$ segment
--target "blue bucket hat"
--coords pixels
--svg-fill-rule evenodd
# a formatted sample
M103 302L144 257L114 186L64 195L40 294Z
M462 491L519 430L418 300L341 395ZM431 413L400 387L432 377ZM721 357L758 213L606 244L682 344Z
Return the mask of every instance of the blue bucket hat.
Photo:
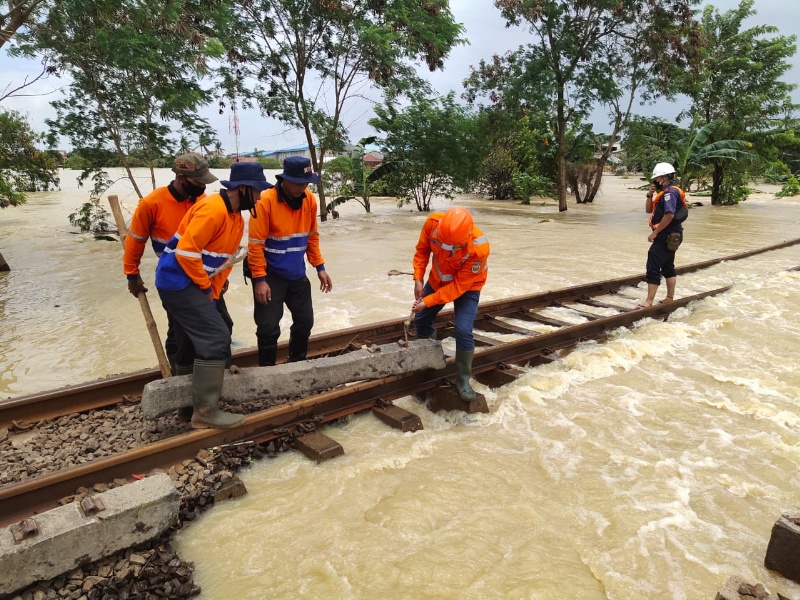
M265 177L263 167L260 163L254 162L240 162L231 165L230 180L223 180L219 183L227 189L232 189L242 185L252 187L261 191L274 187L272 184L268 183Z
M290 156L283 160L283 173L276 175L276 179L284 179L291 182L300 184L307 183L317 184L320 180L320 176L312 171L311 161L307 158L302 156Z

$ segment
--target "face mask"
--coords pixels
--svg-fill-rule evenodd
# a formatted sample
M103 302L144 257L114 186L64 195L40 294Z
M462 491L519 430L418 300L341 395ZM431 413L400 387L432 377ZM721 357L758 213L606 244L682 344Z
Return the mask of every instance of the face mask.
M248 186L244 186L239 189L239 197L240 211L250 211L252 216L258 198L256 195L256 190Z
M184 191L188 196L192 198L196 198L205 193L206 187L204 186L198 186L191 183L185 178L182 186Z
M290 196L283 187L282 185L277 186L280 198L294 210L300 209L306 196L305 191L298 196Z

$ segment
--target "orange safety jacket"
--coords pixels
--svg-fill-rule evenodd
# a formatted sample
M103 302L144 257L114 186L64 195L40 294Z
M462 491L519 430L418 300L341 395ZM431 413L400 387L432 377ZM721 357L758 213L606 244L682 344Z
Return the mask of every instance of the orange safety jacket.
M436 292L423 298L426 308L454 301L468 291L481 290L487 280L488 268L487 260L490 253L489 239L475 226L467 243L460 248L450 250L448 245L440 243L437 232L438 225L444 213L438 211L427 218L421 232L413 260L414 279L424 279L430 256L433 255L428 281Z
M253 282L264 281L268 270L273 274L292 281L298 280L305 276L306 269L305 258L307 256L309 263L319 271L324 270L324 261L320 249L320 242L317 224L317 203L314 194L307 189L301 207L294 211L286 202L280 201L277 186L262 192L255 209L255 217L250 218L248 228L248 264Z
M140 275L139 267L148 237L156 254L159 258L167 243L177 230L182 219L193 205L195 200L188 198L181 200L176 196L171 183L170 186L159 187L143 198L138 203L128 228L128 234L125 240L123 261L124 273L131 279L136 279ZM206 197L204 194L197 198L197 202Z
M213 294L213 299L217 300L233 266L228 267L212 278L208 278L210 274L236 253L244 232L244 221L239 211L233 211L220 194L216 193L195 204L181 222L176 233L167 244L157 266L155 280L156 288L175 291L183 289L194 283L206 294Z

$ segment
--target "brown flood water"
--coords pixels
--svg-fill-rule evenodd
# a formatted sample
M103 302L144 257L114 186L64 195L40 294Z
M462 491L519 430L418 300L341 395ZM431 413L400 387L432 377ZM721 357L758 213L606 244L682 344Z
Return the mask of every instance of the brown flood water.
M800 445L800 316L800 274L786 270L800 264L800 248L793 247L679 277L677 296L732 284L732 291L677 311L667 322L644 320L634 330L620 330L602 343L585 343L552 364L530 369L520 380L495 391L476 385L488 397L490 415L430 414L409 397L397 403L421 415L425 430L401 435L365 415L323 431L343 444L347 455L319 466L293 453L252 465L240 474L250 494L213 510L175 537L180 554L195 563L203 600L283 598L711 599L731 574L790 596L800 596L800 587L763 568L771 527L783 511L798 509ZM65 171L61 192L34 194L26 206L0 211L0 250L13 270L0 276L0 397L6 398L156 365L137 301L126 292L119 243L96 242L71 232L66 217L85 197ZM531 206L461 196L492 243L489 279L481 299L491 300L643 272L648 244L643 192L632 189L641 181L607 176L597 203L558 214L554 202L533 200ZM321 224L322 249L335 289L327 296L315 292L316 333L407 315L414 291L409 277L386 275L392 269L408 271L423 215L379 198L368 216L358 204L344 206L341 219ZM800 237L799 200L774 198L775 187L757 186L764 192L735 207L692 209L677 262L686 264ZM227 298L235 323L235 348L255 345L251 295L236 269ZM116 190L130 214L137 200L121 183ZM154 288L148 296L162 329L165 321ZM155 261L149 252L142 270L150 284ZM170 171L159 172L159 185L169 182Z

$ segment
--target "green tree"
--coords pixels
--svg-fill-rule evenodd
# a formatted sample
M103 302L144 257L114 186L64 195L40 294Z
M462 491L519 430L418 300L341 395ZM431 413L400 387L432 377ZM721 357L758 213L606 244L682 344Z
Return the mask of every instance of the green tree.
M509 25L526 24L532 33L532 41L517 51L480 63L468 80L468 95L472 100L484 94L495 104L512 111L542 111L552 116L559 210L567 210L567 167L570 131L577 132L592 108L600 104L608 110L612 130L604 144L596 138L598 156L593 165L593 181L583 201L591 202L599 188L603 168L613 148L620 131L630 116L634 100L651 98L660 93L649 77L654 70L668 72L683 67L693 47L693 25L691 7L698 0L676 0L667 5L646 0L596 0L592 2L566 2L559 0L494 0Z
M339 157L327 163L323 177L327 173L330 182L334 185L339 184L343 191L343 195L337 197L328 203L328 212L332 214L336 207L343 203L354 199L362 205L367 213L371 212L370 194L372 185L394 173L402 172L410 166L405 160L398 160L386 159L377 167L371 170L364 165L365 146L376 142L378 138L372 137L361 139L357 145L350 147L348 157Z
M415 98L411 105L399 112L393 104L375 107L376 117L370 120L370 124L378 131L387 133L384 142L387 161L406 164L401 173L390 176L398 190L400 204L409 203L413 199L419 211L429 211L432 198L436 195L452 198L454 193L468 190L477 172L485 150L485 144L478 134L478 119L465 107L456 103L452 94L436 99Z
M690 97L692 104L683 117L699 114L705 123L720 121L709 140L749 139L766 129L773 128L777 121L794 110L790 95L797 86L780 81L791 65L787 60L796 53L795 36L777 35L777 28L765 25L743 29L743 22L756 14L753 8L753 0L742 0L738 8L721 14L712 6L705 7L700 22L701 30L706 42L698 70L675 78L676 85ZM715 159L713 163L711 204L722 204L731 202L722 193L726 168L731 165L724 160Z
M682 146L678 141L686 136L686 131L679 126L657 117L644 117L636 115L631 117L624 130L620 145L625 157L624 163L627 170L635 172L644 172L647 176L651 173L653 166L659 162L673 162L681 153Z
M30 20L34 18L37 12L42 10L45 5L49 3L44 0L10 0L7 2L8 10L0 12L0 49L21 28Z
M687 137L682 140L683 150L674 165L680 178L680 185L684 190L688 190L693 180L699 179L705 173L726 161L746 161L753 160L757 157L750 151L752 143L742 140L712 140L713 134L723 124L719 119L698 128L699 116L695 115ZM722 204L734 204L733 200L726 200Z
M209 129L208 123L197 115L198 109L210 100L210 93L200 86L200 77L209 73L208 61L222 57L224 48L214 37L218 28L225 28L231 17L229 4L220 0L60 0L29 33L19 36L22 43L15 51L31 56L41 55L56 69L69 75L71 81L65 99L53 102L58 118L48 121L52 136L64 136L77 148L94 149L99 157L106 148L114 151L138 195L143 195L131 171L127 155L131 148L141 148L151 169L151 184L155 186L154 167L160 157L174 145L171 139L173 124L177 123L183 132L201 133ZM95 170L107 165L90 163Z
M59 161L55 154L40 150L37 146L43 142L43 136L34 132L26 118L16 111L1 111L0 116L0 208L22 204L26 202L25 193L55 189L59 182L57 171Z
M304 131L314 171L320 172L326 156L344 150L348 124L344 120L348 103L373 88L382 89L390 98L406 91L420 88L423 84L416 72L416 63L423 60L430 70L441 69L451 48L461 42L462 26L454 22L448 0L408 0L355 2L292 0L256 0L241 4L247 21L255 25L254 36L258 43L252 54L257 58L254 75L259 84L255 96L263 113ZM321 219L328 218L324 184L318 187ZM314 141L319 140L318 150Z

